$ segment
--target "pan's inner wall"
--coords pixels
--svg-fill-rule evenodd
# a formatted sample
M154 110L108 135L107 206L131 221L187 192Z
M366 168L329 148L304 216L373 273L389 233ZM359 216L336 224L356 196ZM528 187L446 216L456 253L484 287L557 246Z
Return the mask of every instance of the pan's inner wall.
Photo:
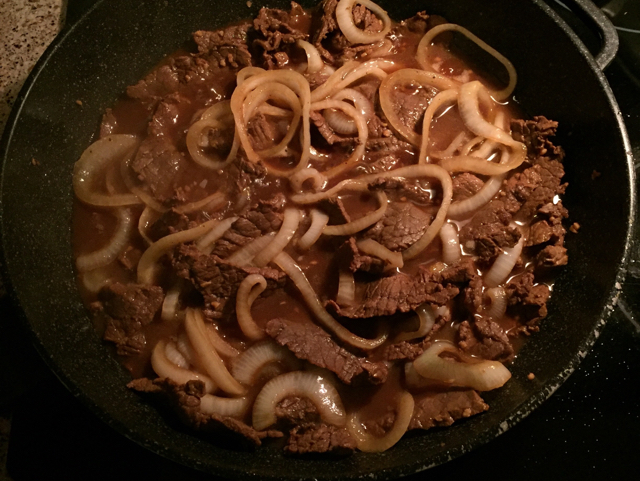
M127 435L156 452L199 469L230 477L295 478L345 479L373 472L384 478L406 474L457 455L495 436L504 420L538 405L575 362L578 352L589 348L612 289L625 247L632 194L622 132L600 78L571 41L538 4L532 0L476 1L428 1L380 2L395 19L406 18L423 9L467 27L507 56L515 65L520 75L515 97L527 113L544 115L560 122L558 142L567 150L566 171L570 186L564 199L573 220L581 225L580 234L568 236L570 264L559 277L542 330L523 349L514 366L514 378L502 391L488 395L491 411L447 429L407 437L388 453L358 455L335 461L284 459L276 448L249 453L230 451L202 441L172 425L125 388L128 377L97 338L76 290L70 248L72 165L94 136L102 112L131 84L137 81L165 55L182 46L196 29L210 29L256 14L261 1L248 8L244 0L217 2L201 0L149 2L102 1L62 39L39 67L15 123L8 126L4 141L2 183L2 235L5 263L15 297L24 312L41 353L71 390L83 398L102 418ZM288 8L288 1L268 1L266 6ZM536 372L536 382L525 380L528 372ZM592 180L594 170L602 174ZM302 1L309 8L314 2Z

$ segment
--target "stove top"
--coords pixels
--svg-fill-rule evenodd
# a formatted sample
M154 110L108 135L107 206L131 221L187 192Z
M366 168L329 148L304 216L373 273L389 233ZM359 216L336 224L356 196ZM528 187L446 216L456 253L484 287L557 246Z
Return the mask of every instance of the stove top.
M541 480L637 479L640 468L640 411L637 407L640 395L640 228L638 226L624 289L614 313L603 329L592 351L554 395L525 419L495 440L445 465L405 478L410 481L432 477L436 479L459 479L499 470L520 480ZM49 371L30 344L26 334L11 321L15 316L6 298L0 301L0 417L11 418L11 427L0 425L0 438L9 438L7 455L7 474L15 481L41 480L62 473L66 479L185 479L196 480L213 478L188 469L153 454L124 438L99 420L72 396ZM606 73L626 122L635 157L640 160L640 2L636 0L614 0L597 4L613 19L620 37L619 55ZM598 39L558 2L554 7L576 30L588 47L597 50ZM83 0L69 6L68 21L75 19L89 1Z

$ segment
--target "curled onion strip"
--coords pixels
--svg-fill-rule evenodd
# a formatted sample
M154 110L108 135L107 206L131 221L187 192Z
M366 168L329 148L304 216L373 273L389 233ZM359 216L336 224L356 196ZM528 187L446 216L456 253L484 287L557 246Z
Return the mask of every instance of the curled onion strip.
M147 235L146 231L158 218L157 212L153 209L147 205L146 205L138 220L138 231L140 235L145 241L149 245L153 243L153 240Z
M306 71L309 73L315 73L323 69L324 63L317 48L313 45L306 41L298 39L296 43L299 47L303 48L307 57L307 66Z
M256 67L249 66L242 69L237 73L236 80L237 86L242 85L246 79L255 75L260 74L266 72L264 68Z
M220 355L228 358L232 358L236 357L241 353L222 338L218 331L217 325L210 323L206 323L205 326L209 340L215 349ZM202 316L201 312L199 310L195 311L197 316Z
M337 304L342 307L352 305L355 300L355 282L353 273L347 270L340 270L338 288L336 299Z
M289 178L292 190L299 193L303 192L304 183L311 179L312 182L312 190L316 192L323 188L327 181L327 177L320 173L314 168L307 167L298 171Z
M442 253L443 261L447 264L452 264L460 260L461 254L458 232L454 224L445 223L440 230L440 236L442 243Z
M453 89L440 92L432 99L424 114L423 121L423 126L422 137L419 155L419 164L427 163L429 146L431 124L434 116L438 110L444 105L458 98L458 90Z
M480 391L489 391L503 386L511 377L509 370L500 362L487 360L479 361L474 358L464 356L448 342L439 341L434 343L417 358L413 363L415 369L422 377L443 382L453 386L468 387ZM440 358L440 354L446 351L450 352L463 359L463 362Z
M170 322L176 320L180 296L183 285L183 280L179 279L166 293L163 302L161 312L161 319L165 322Z
M495 319L499 319L503 317L507 308L507 295L504 287L494 287L486 290L485 294L490 300L490 307L484 311L483 315Z
M103 206L121 206L137 204L141 203L140 199L133 193L119 194L102 194L94 191L96 180L108 165L118 162L122 159L129 158L133 155L139 143L138 138L132 135L114 134L100 139L89 146L82 154L79 160L74 164L73 181L74 191L78 199L90 205Z
M89 271L85 272L80 276L82 281L83 286L91 293L98 293L103 287L112 283L113 282L112 275L109 269L104 268L99 268Z
M366 144L368 137L368 129L366 121L363 115L359 112L351 105L343 101L330 99L311 103L311 110L337 109L343 112L354 120L358 131L357 146L347 160L322 173L329 179L338 175L348 170L361 160L365 152Z
M194 161L198 164L206 168L214 170L219 170L224 168L235 159L239 145L235 138L231 149L225 160L221 160L218 154L208 155L203 152L202 148L207 146L208 142L206 137L211 130L228 130L233 127L233 118L229 101L225 100L217 103L207 109L201 116L200 120L192 124L188 130L186 137L186 143L189 153Z
M196 247L201 251L207 254L211 252L216 241L220 239L229 229L234 222L239 218L237 217L229 217L221 221L216 225L206 234L201 237L196 243Z
M517 73L513 65L509 60L496 50L465 28L458 25L449 23L439 25L427 31L427 32L421 40L418 46L417 53L417 59L423 69L428 70L432 70L427 58L428 49L434 38L444 31L456 31L464 35L475 43L481 48L498 60L505 68L509 76L509 81L507 86L502 90L490 92L496 100L506 100L512 93L517 82Z
M321 417L326 423L343 427L346 423L346 414L340 397L334 386L327 380L320 376L308 372L294 371L276 377L267 382L258 395L254 403L252 419L253 427L257 430L263 430L276 423L275 409L278 403L288 396L304 396L314 403Z
M164 354L169 361L179 367L184 369L188 368L190 364L188 360L184 356L177 348L175 342L166 342Z
M265 337L265 333L254 321L251 314L251 307L256 298L266 289L267 283L264 277L259 274L249 274L239 285L236 298L236 314L238 323L244 335L251 340L258 340Z
M264 340L255 344L245 351L237 358L233 362L231 371L235 379L247 386L255 385L258 380L265 372L267 366L279 366L279 368L273 371L278 373L270 377L300 368L300 363L296 357L287 349L278 345L271 340ZM272 374L271 369L268 374Z
M270 168L268 169L276 175L287 176L302 168L307 166L310 148L309 111L310 105L310 90L308 81L299 73L289 70L273 70L256 73L245 78L234 91L231 98L231 106L236 125L236 132L249 160L257 163L262 157L253 149L248 135L247 124L250 117L245 114L245 101L251 92L259 87L264 88L268 85L272 92L284 90L277 85L285 86L298 96L302 120L302 153L297 165L293 169L286 171ZM252 67L247 67L240 71L239 75L247 68ZM291 136L294 132L290 127Z
M396 342L409 340L423 338L430 332L435 324L436 314L433 308L428 304L423 304L414 310L419 318L419 327L414 331L400 333L396 338Z
M397 112L397 102L394 98L393 92L399 84L404 84L417 83L423 86L432 86L440 90L459 90L461 83L434 72L426 72L422 70L414 69L400 69L383 79L379 89L380 105L391 127L410 143L416 147L420 147L422 142L421 135L417 134L411 129L405 126Z
M290 207L285 209L283 221L280 229L271 242L260 252L253 258L253 264L258 267L265 267L277 255L286 247L295 233L298 227L300 219L300 209Z
M108 265L115 260L127 244L129 238L133 229L134 222L130 209L121 208L117 210L118 224L115 233L106 245L100 249L96 251L78 256L76 260L76 266L79 272L84 272Z
M449 157L453 156L456 151L462 146L465 140L466 136L466 132L462 131L464 132L459 132L446 149L442 151L434 151L430 152L430 157L437 158Z
M175 207L174 210L180 213L186 214L200 210L205 208L209 210L215 210L219 208L225 204L225 195L220 192L216 192L198 201L193 202L183 205Z
M329 216L318 209L312 209L310 214L311 220L311 224L309 228L302 237L298 240L297 247L302 250L307 250L319 239L323 231L329 220Z
M377 59L373 59L361 64L356 61L352 61L348 62L329 76L329 78L321 85L316 88L311 94L311 102L317 102L334 95L365 76L372 75L382 80L387 77L386 70L390 70L396 67L395 63L387 60Z
M353 102L355 107L363 116L367 121L372 117L374 108L370 100L364 96L361 92L350 88L346 88L332 96L332 100L349 100ZM348 135L354 134L358 132L357 126L354 120L348 116L334 109L326 109L323 114L328 125L335 131L341 134Z
M240 248L228 257L227 261L241 267L250 265L256 254L262 251L265 247L271 243L276 234L275 232L272 232L263 236L259 237Z
M348 330L331 316L321 304L315 292L309 283L304 273L288 254L282 252L273 260L289 277L293 281L300 292L307 305L321 325L343 341L351 346L365 350L369 350L374 349L384 343L388 336L388 332L384 332L375 339L368 339L357 336Z
M160 213L167 212L169 209L156 200L148 193L136 184L130 175L130 167L131 157L124 159L120 166L121 168L121 175L124 182L128 189L134 194L148 207Z
M522 251L524 243L524 236L523 235L515 246L511 248L504 248L502 253L499 254L491 267L483 277L484 284L488 287L496 287L505 281L513 269Z
M154 348L151 358L151 364L154 371L159 377L168 378L181 385L186 384L188 381L197 380L204 382L206 392L213 392L216 388L215 383L208 376L186 369L179 367L168 360L165 352L166 348L166 340L160 340Z
M384 261L391 268L403 268L404 262L401 253L392 251L381 244L370 238L357 241L357 246L359 250L366 254L378 257Z
M185 329L189 340L197 356L208 374L215 383L226 393L236 396L243 396L246 391L230 374L216 350L212 344L200 312L189 308L186 312L185 325ZM196 315L197 311L200 315Z
M346 38L353 44L369 44L377 42L383 39L391 29L391 20L387 12L378 5L369 0L340 0L335 8L336 20L341 31ZM365 7L375 14L383 22L383 29L378 32L370 33L359 29L355 24L352 11L355 4L359 4Z
M139 284L149 285L153 285L157 267L157 261L164 255L176 246L182 243L192 241L200 237L205 234L211 229L218 224L219 220L213 219L200 224L196 227L168 235L158 240L147 248L139 260L137 268L137 276Z
M413 396L408 391L403 391L396 397L398 398L395 421L393 426L383 437L377 438L366 432L356 413L350 414L348 425L349 432L354 436L359 450L365 452L383 452L395 445L402 437L406 433L413 415L415 403Z
M237 418L242 418L248 410L251 404L251 399L248 397L232 398L228 398L206 394L200 400L200 411L205 414L216 414L221 416Z
M384 215L388 206L388 200L386 194L382 191L377 191L375 194L380 206L376 211L365 215L353 221L344 224L325 226L322 234L337 236L351 235L363 230L379 221ZM361 190L368 191L366 187Z

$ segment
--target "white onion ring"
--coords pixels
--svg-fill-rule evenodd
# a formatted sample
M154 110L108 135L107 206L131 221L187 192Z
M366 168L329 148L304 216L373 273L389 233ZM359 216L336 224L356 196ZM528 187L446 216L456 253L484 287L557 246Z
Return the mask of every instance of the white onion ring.
M103 267L113 262L122 251L127 244L133 229L133 219L131 211L125 208L119 208L116 213L118 218L118 224L115 233L106 245L99 249L93 252L81 255L76 258L76 266L79 272L84 272Z
M211 344L218 354L227 358L236 358L241 352L224 340L218 331L218 326L212 323L204 323L205 327L206 333ZM194 310L196 316L202 317L201 310Z
M205 394L200 400L200 411L205 414L216 414L220 416L238 418L242 418L248 410L251 404L251 400L249 397L231 398L216 396L209 394Z
M397 67L395 63L388 60L378 59L374 59L361 63L354 61L350 61L331 74L324 83L317 87L311 94L311 102L317 102L332 96L339 92L363 77L370 75L383 79L387 77L386 70L393 70Z
M488 287L496 287L505 281L513 269L522 251L524 244L524 236L521 236L517 244L511 248L504 248L502 253L499 254L489 270L485 274L483 277L484 284Z
M301 215L300 214L300 209L289 207L284 210L284 218L280 229L271 242L260 252L253 258L253 264L258 267L265 267L277 255L286 247L295 233L298 227Z
M266 279L261 274L250 274L241 282L238 288L236 298L236 315L238 323L244 335L251 340L258 340L265 337L265 333L254 321L251 314L251 307L256 298L266 289L267 285Z
M395 342L406 341L414 339L423 338L430 332L435 324L436 317L436 313L432 307L428 304L423 304L416 308L415 311L419 320L419 326L415 331L403 332L396 337Z
M231 371L235 379L247 386L253 386L265 372L265 367L278 365L277 374L271 377L300 368L300 361L287 349L277 344L272 339L265 339L264 341L258 342L242 353L239 357L235 359L232 365ZM271 369L268 374L273 374Z
M336 20L342 34L353 44L369 44L374 43L383 39L391 29L391 20L386 11L376 4L369 0L340 0L336 6L335 11ZM352 11L355 4L362 5L375 14L383 22L383 28L380 32L368 33L356 27L354 20Z
M304 40L298 39L296 43L299 47L303 48L307 57L307 65L306 72L311 74L320 71L325 65L322 59L318 50L315 46Z
M450 89L438 93L430 102L425 112L423 119L423 129L418 163L421 164L427 163L428 159L430 132L431 123L434 116L438 109L447 103L457 99L458 95L458 89Z
M185 369L179 367L168 360L165 353L166 345L166 340L160 340L154 348L151 358L151 364L157 375L164 378L168 378L181 385L185 384L189 381L195 380L202 381L205 385L206 392L213 392L216 388L215 383L208 376Z
M301 238L297 241L297 247L302 250L307 250L319 239L323 231L329 220L329 216L318 209L312 209L310 213L311 220L311 224L309 228Z
M445 223L440 230L440 235L442 243L442 257L444 262L449 265L459 261L461 257L461 253L458 232L454 224L449 223Z
M495 319L500 319L505 315L507 307L507 294L504 287L493 287L486 290L485 294L490 300L490 306L481 313L485 316Z

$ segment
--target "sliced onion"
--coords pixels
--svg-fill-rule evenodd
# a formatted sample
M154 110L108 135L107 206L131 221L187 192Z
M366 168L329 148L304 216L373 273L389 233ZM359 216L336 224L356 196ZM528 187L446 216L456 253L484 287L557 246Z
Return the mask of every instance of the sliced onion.
M181 368L186 369L189 367L190 363L184 356L177 348L175 342L165 342L165 351L164 353L167 359L172 363Z
M246 79L255 75L263 73L266 71L265 69L258 67L249 66L244 68L239 71L236 77L236 82L238 86L242 85Z
M446 149L442 151L434 151L430 152L430 157L437 158L451 157L463 144L467 134L463 131L458 133L456 137L452 141Z
M432 307L428 304L423 304L414 310L419 318L419 327L414 331L400 333L396 338L395 342L406 341L414 339L423 338L430 332L435 324L436 314Z
M181 385L185 384L189 381L195 380L202 381L205 385L206 392L213 392L216 388L215 383L208 376L186 369L179 367L168 360L165 353L166 347L166 340L160 340L153 350L151 358L151 366L159 377L168 378Z
M285 209L283 221L280 229L273 239L271 243L267 245L264 249L254 257L253 264L258 267L264 267L277 255L286 247L297 230L300 219L300 209L290 207Z
M402 391L397 397L396 417L393 427L383 436L379 438L375 437L368 433L362 424L358 419L357 412L352 414L349 418L348 428L350 432L356 440L358 449L364 452L383 452L395 445L402 437L406 432L412 419L415 403L413 396L408 391Z
M315 73L323 69L324 63L317 48L313 45L306 41L298 39L296 43L298 46L304 49L307 57L307 66L306 71L311 74L311 73Z
M305 168L298 171L289 178L290 183L293 190L300 193L304 191L303 187L304 183L311 179L312 183L312 190L316 192L323 188L327 181L327 177L320 173L314 168Z
M377 191L375 192L380 208L353 221L338 225L325 226L322 234L336 236L342 236L351 235L361 231L371 226L380 220L384 215L388 206L388 200L386 194L382 191ZM365 191L369 189L364 188L361 190Z
M166 292L163 302L161 312L161 319L165 322L171 322L176 320L179 303L180 294L181 294L184 282L181 278L173 286L173 287Z
M464 356L448 342L439 341L434 343L417 358L413 363L415 369L422 377L440 381L453 386L468 387L480 391L489 391L503 386L511 377L509 370L500 362L487 360L477 361L477 359ZM463 358L464 362L441 358L440 354L446 351L455 354L458 358Z
M331 97L334 100L348 100L352 101L356 109L364 118L366 122L372 117L374 108L370 100L360 92L351 88L347 88L339 91ZM358 132L358 127L354 119L335 109L326 109L323 114L328 125L335 131L344 135L351 135Z
M337 304L342 307L352 305L355 300L355 282L353 273L347 270L340 270L338 288L336 299Z
M113 236L105 246L98 250L90 253L81 255L76 258L76 266L79 272L85 272L106 266L114 261L126 246L130 238L134 223L131 211L128 209L122 208L117 210L118 224L115 232Z
M113 281L111 270L104 268L97 268L93 270L82 273L80 277L83 285L90 293L98 293L103 287L112 283Z
M326 423L343 427L346 423L346 414L340 397L334 386L321 376L301 371L294 371L276 377L267 382L256 398L253 409L253 427L257 430L264 430L277 422L275 411L277 404L285 398L291 396L298 396L305 397L312 401L318 410L321 417Z
M376 4L369 0L340 0L336 6L335 10L336 20L343 35L353 44L369 44L377 42L383 39L391 29L391 20L386 11ZM361 30L355 25L352 11L355 4L362 5L374 13L383 22L383 29L379 32L370 33Z
M297 247L302 250L307 250L318 240L329 220L329 216L318 209L312 209L310 214L311 220L311 224L309 228L302 237L298 240Z
M205 222L196 227L168 235L160 239L154 243L144 252L139 261L137 269L137 276L139 284L149 285L153 285L156 273L158 260L176 246L182 243L192 241L207 233L211 229L218 224L218 220L214 219Z
M378 257L386 263L389 268L402 268L404 264L404 261L401 253L392 251L369 237L368 239L359 240L356 244L359 250L366 254Z
M427 108L423 117L423 129L418 163L421 164L427 163L428 157L430 134L430 130L433 118L437 111L444 105L457 99L458 95L458 89L451 89L440 92L432 99Z
M99 206L121 206L137 204L141 203L140 199L133 193L119 194L102 194L95 191L96 180L108 165L132 156L139 144L139 139L134 135L113 134L105 137L91 144L83 153L78 161L74 164L73 181L74 192L79 199L87 204Z
M366 350L374 349L384 343L388 336L388 332L384 332L375 339L368 339L357 336L348 330L331 316L321 304L315 292L309 283L305 275L301 269L288 254L282 252L273 260L289 277L293 281L300 292L307 305L321 325L343 341L351 346Z
M205 154L202 149L203 145L202 139L212 130L230 130L233 126L233 117L230 106L230 101L223 100L208 108L201 116L200 120L192 124L187 132L186 139L187 148L193 160L198 164L206 168L214 170L218 170L222 169L231 163L236 157L239 145L239 140L235 138L231 149L226 158L222 159L219 155L215 154L209 155Z
M238 356L240 352L226 341L222 337L219 333L217 325L210 323L205 323L206 333L211 344L220 355L229 358L233 358ZM195 314L197 316L202 316L200 311L196 309Z
M243 396L246 391L231 375L212 344L203 320L201 316L196 315L196 311L192 309L187 309L185 321L185 328L190 342L196 354L207 373L216 384L225 392L231 395L238 396Z
M241 282L238 288L236 298L236 315L239 326L245 336L252 340L258 340L266 336L264 332L254 321L251 314L251 307L256 298L266 289L267 285L266 279L261 274L250 274Z
M511 248L504 248L501 254L499 254L489 270L483 277L484 284L488 287L496 287L505 281L513 269L522 251L524 243L524 236L521 236L517 244Z
M205 254L209 254L212 250L215 243L218 240L228 231L231 226L239 217L230 217L221 221L216 225L206 234L201 237L196 243L196 247Z
M332 96L339 92L363 77L371 75L381 79L387 78L386 70L395 70L398 66L393 62L388 60L378 59L374 59L361 63L354 61L350 61L331 74L324 83L317 87L311 94L311 101L315 103Z
M508 84L504 89L492 92L492 96L497 100L506 100L512 93L517 82L517 74L513 65L508 59L468 30L456 24L441 24L427 31L427 32L421 40L418 46L417 53L417 59L424 70L432 70L427 57L427 51L434 38L444 31L456 31L464 35L475 43L481 48L498 60L505 68L509 76L509 80Z
M272 232L263 236L259 237L243 246L228 257L227 261L237 266L243 267L251 264L254 257L271 243L276 234L275 232Z
M147 235L146 230L159 218L157 211L156 211L147 205L144 209L139 218L138 223L138 231L140 235L145 241L149 245L153 244L153 240Z
M205 414L216 414L220 416L238 418L242 418L248 410L251 404L251 399L248 397L232 398L228 398L206 394L200 400L200 411Z
M482 315L496 319L500 319L505 315L507 307L507 294L504 287L493 287L486 290L485 294L490 300L490 307L484 311Z
M131 177L130 169L131 157L128 157L123 160L120 165L121 176L128 189L134 194L148 207L160 213L168 212L169 208L163 205L138 185L136 183Z
M461 254L458 232L454 224L449 223L445 223L440 230L440 235L442 243L442 253L443 261L447 264L452 264L460 260Z
M224 194L220 192L216 192L198 201L175 207L174 211L185 214L201 210L215 211L226 203L226 198Z
M282 373L299 369L300 363L298 359L287 349L278 345L273 341L269 339L255 344L245 351L237 358L233 362L231 371L235 379L247 386L253 386L264 373L267 366L272 366L276 365L281 366L273 372L278 372L273 377Z

